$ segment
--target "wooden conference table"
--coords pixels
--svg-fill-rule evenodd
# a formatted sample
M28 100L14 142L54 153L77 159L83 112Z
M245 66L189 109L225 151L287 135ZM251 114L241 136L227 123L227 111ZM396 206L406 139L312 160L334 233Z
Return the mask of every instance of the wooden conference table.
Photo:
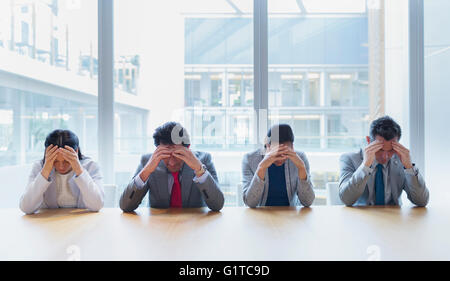
M18 209L0 209L1 230L0 235L0 260L204 260L345 260L450 260L450 211L444 207L415 208L411 207L375 207L313 206L312 208L280 207L252 209L243 207L226 207L220 212L211 212L207 209L172 209L166 210L142 208L133 213L124 213L119 209L104 209L97 213L73 209L43 210L33 215L25 215Z

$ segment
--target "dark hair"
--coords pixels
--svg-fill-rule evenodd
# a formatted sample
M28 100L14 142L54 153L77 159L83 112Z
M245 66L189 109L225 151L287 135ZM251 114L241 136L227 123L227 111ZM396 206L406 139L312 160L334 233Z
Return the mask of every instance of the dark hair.
M182 127L180 123L174 122L167 122L156 129L153 135L154 141L155 146L159 146L161 144L166 145L181 144L187 148L190 144L190 139L186 129Z
M79 140L78 138L72 131L68 130L62 130L58 129L53 131L46 137L45 144L45 150L51 145L57 146L63 149L66 145L72 148L76 151L78 148L78 157L80 161L86 157L82 155L81 150L79 147ZM45 162L45 151L44 153L44 157L43 162Z
M399 125L392 118L388 116L384 116L377 119L372 122L370 126L370 135L371 141L375 140L376 136L380 136L384 138L385 140L389 141L396 137L400 140L401 136L401 129Z
M272 126L267 133L268 143L271 144L272 140L272 139L277 142L280 143L290 142L293 143L294 141L294 135L291 127L287 124L278 124L273 126ZM273 139L271 135L275 135ZM276 138L275 137L278 136L278 139Z

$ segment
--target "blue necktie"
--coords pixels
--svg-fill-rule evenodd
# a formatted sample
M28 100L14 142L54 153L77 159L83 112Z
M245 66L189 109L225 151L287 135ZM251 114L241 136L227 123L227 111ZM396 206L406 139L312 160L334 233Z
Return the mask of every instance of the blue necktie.
M375 194L376 196L375 205L385 205L385 198L383 172L383 168L382 164L378 164L377 167L376 175L375 176Z

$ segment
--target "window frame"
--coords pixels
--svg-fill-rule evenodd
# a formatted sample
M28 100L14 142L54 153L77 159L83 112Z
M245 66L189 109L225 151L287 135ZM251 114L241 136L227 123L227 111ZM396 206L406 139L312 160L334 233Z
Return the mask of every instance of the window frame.
M113 22L114 18L113 1L109 0L98 0L98 59L99 74L98 81L98 136L102 141L98 143L99 161L104 173L105 178L107 183L114 183L114 79L113 75L114 67L114 44L113 35L114 29ZM424 149L425 145L424 98L424 52L424 8L422 0L408 0L409 26L409 41L408 45L409 55L409 115L411 151L414 151L415 163L425 171ZM255 132L257 132L255 143L261 145L269 125L268 112L268 0L253 0L253 44L254 96Z

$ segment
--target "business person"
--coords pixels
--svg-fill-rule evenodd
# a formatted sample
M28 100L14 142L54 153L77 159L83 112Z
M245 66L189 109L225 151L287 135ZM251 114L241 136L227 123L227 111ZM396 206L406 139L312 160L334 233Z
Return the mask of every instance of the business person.
M309 163L304 152L295 151L293 147L294 135L290 126L286 124L279 124L272 127L267 134L265 147L249 153L244 156L242 163L243 191L243 200L246 205L253 208L259 206L296 206L300 203L304 206L309 206L313 203L315 196L309 172Z
M403 189L407 194L408 199L417 206L426 206L429 199L429 192L421 175L418 169L411 160L410 151L399 143L401 136L401 127L392 119L388 115L372 121L370 128L370 136L366 136L367 146L358 152L345 154L340 157L340 173L339 192L341 200L348 206L357 205L401 205L401 196Z
M133 178L121 196L120 201L120 208L126 212L132 212L139 206L144 196L149 192L149 206L155 208L194 208L207 206L214 211L220 211L224 204L224 196L219 187L217 175L209 153L189 150L190 140L186 130L179 123L169 122L157 128L153 136L156 149L153 154L143 155Z
M21 197L20 202L20 209L27 214L31 214L42 208L77 208L88 209L92 211L98 211L103 207L104 201L104 193L102 181L102 176L98 164L91 159L83 155L80 150L78 137L72 132L68 130L55 130L46 137L45 144L45 154L43 159L34 163L25 192Z

